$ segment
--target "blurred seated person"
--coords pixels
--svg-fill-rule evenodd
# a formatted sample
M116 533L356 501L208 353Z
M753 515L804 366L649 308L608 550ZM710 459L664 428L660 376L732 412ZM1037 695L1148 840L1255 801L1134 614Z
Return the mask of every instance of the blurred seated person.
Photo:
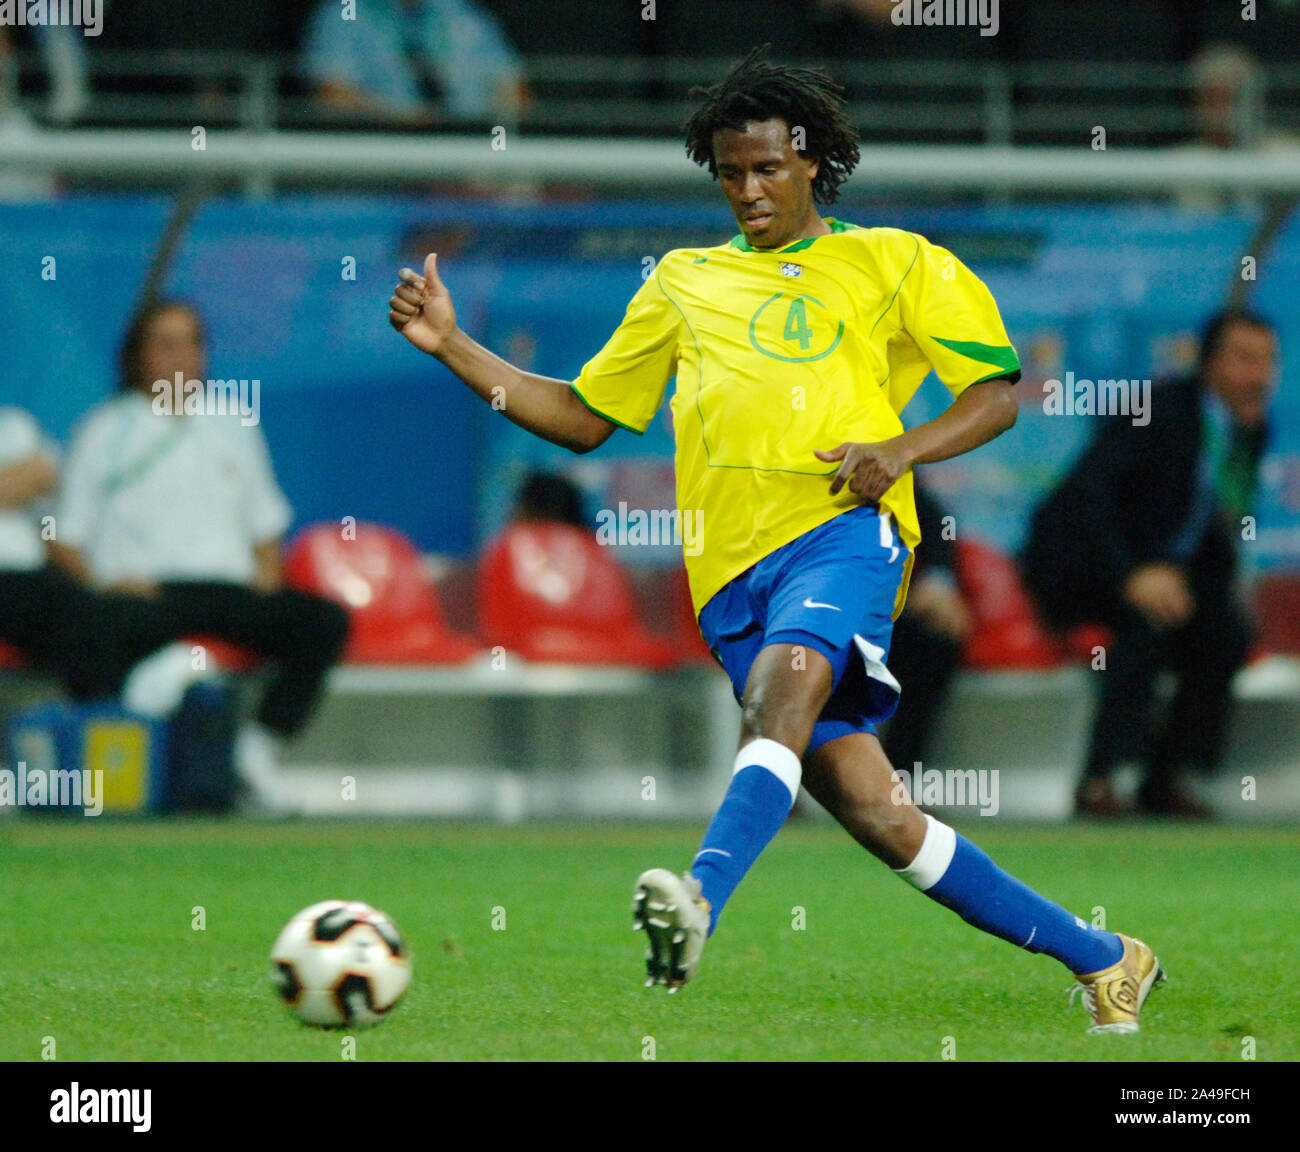
M38 135L39 129L19 100L18 67L9 29L0 23L0 144L25 144ZM6 164L0 171L0 202L21 202L45 199L53 196L57 190L57 183L48 171L22 170Z
M18 96L19 87L17 72L15 53L34 49L42 69L48 94L43 109L43 118L54 124L65 125L77 119L85 112L89 99L89 88L85 40L102 29L102 18L98 27L88 19L92 11L88 6L82 15L88 20L84 27L54 22L25 24L20 22L12 26L0 25L0 72L4 73L6 95Z
M1189 770L1207 774L1220 764L1232 701L1231 685L1248 652L1251 632L1237 597L1237 545L1252 507L1267 436L1267 403L1275 384L1278 350L1274 329L1262 316L1232 309L1215 316L1205 328L1195 374L1156 386L1150 398L1147 426L1122 416L1109 417L1065 478L1036 511L1023 560L1026 582L1049 623L1061 628L1096 620L1113 628L1088 758L1075 796L1078 814L1107 818L1127 811L1112 787L1112 772L1123 761L1139 761L1143 775L1136 802L1145 814L1207 819L1213 811L1185 786ZM1153 730L1153 690L1162 668L1174 672L1178 686L1163 723Z
M1250 115L1250 100L1261 95L1256 89L1262 78L1260 67L1249 51L1239 45L1221 43L1206 46L1189 62L1192 84L1192 104L1195 132L1193 143L1209 148L1220 149L1243 147L1262 142L1251 139L1247 134L1260 128Z
M130 323L121 351L119 394L85 415L66 459L52 556L84 584L154 601L170 613L177 635L215 638L250 649L276 666L254 722L243 727L235 744L236 768L259 806L280 810L275 768L281 743L303 729L348 635L348 616L338 604L280 584L281 537L291 522L291 510L274 477L260 424L245 424L239 415L186 413L156 402L173 393L154 394L155 381L172 389L175 379L203 382L206 377L205 334L198 314L186 304L166 301L146 305Z
M1268 153L1293 152L1300 147L1300 138L1265 121L1267 106L1264 90L1265 71L1246 48L1229 42L1207 45L1190 61L1193 134L1179 150L1210 156L1231 149L1253 149ZM1258 193L1180 184L1173 196L1174 203L1186 210L1217 211L1233 208L1255 210L1263 203Z
M303 69L320 102L332 110L365 118L419 125L441 120L515 123L531 100L519 57L491 15L470 0L356 0L356 19L344 20L338 0L321 0L309 21L303 48Z
M556 522L590 530L591 526L585 512L582 490L573 482L562 474L534 471L525 476L517 498L513 517L515 521L533 521Z
M54 453L32 416L17 407L0 408L0 639L17 649L28 663L59 678L68 694L76 700L88 701L119 696L128 671L142 659L172 639L170 618L150 605L142 607L129 598L100 595L82 585L60 567L49 564L38 512L56 486L58 471Z
M943 531L944 511L917 476L914 488L922 541L916 553L905 609L895 625L888 665L902 686L898 707L887 727L881 744L892 766L912 772L923 761L945 696L961 660L964 644L971 627L971 617L957 584L955 546Z

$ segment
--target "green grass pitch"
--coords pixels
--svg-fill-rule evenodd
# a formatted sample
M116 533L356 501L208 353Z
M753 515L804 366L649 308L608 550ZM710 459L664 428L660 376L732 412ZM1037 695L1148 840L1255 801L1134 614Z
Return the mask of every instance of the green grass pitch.
M1251 1046L1259 1062L1300 1059L1300 1017L1295 944L1300 830L1169 826L1022 826L971 821L960 827L1020 878L1087 918L1103 907L1107 926L1147 938L1169 971L1169 983L1152 993L1138 1037L1088 1036L1082 1007L1067 1008L1068 973L1059 965L981 934L898 880L830 825L796 821L783 831L743 883L707 949L698 978L675 996L643 988L642 938L630 928L633 879L647 866L685 867L703 828L623 825L491 827L428 823L314 823L47 821L14 818L0 826L0 901L7 938L0 974L0 1059L37 1061L51 1036L60 1061L339 1060L342 1038L353 1036L357 1060L885 1060L1240 1061ZM268 977L268 950L282 924L305 905L332 897L363 899L392 914L415 953L414 977L404 1002L376 1029L339 1032L304 1027L276 1000Z

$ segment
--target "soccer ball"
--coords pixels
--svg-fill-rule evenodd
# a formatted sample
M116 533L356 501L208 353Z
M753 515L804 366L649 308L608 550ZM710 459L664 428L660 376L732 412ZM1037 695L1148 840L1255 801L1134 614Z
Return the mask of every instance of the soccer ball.
M271 951L272 979L280 996L305 1023L318 1026L362 1026L378 1023L400 1000L411 978L411 959L395 925L388 916L363 902L332 900L312 905L294 916L280 933Z

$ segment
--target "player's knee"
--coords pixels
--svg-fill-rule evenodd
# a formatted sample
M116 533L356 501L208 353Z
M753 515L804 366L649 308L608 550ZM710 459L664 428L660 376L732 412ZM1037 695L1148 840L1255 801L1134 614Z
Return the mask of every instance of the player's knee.
M779 743L801 755L809 740L820 708L809 702L787 697L776 699L761 695L746 697L742 707L742 737L746 739L767 739Z
M876 853L888 862L902 861L890 866L906 866L908 853L904 846L914 838L914 824L921 818L917 809L906 799L890 794L882 794L863 803L859 808L860 839L865 839Z
M874 798L868 806L869 818L873 826L879 830L882 835L889 836L911 826L916 817L916 810L907 798L891 792Z
M830 694L831 680L829 663L818 654L819 665L785 664L778 649L770 648L757 662L747 685L742 706L742 733L747 738L764 738L777 741L801 754L811 736L814 725Z

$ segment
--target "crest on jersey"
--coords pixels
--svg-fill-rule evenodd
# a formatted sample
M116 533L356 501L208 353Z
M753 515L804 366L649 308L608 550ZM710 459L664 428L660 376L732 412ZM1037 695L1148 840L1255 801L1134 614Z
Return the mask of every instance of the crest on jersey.
M802 271L802 266L794 263L782 263L779 269L782 275L793 278L801 275Z

